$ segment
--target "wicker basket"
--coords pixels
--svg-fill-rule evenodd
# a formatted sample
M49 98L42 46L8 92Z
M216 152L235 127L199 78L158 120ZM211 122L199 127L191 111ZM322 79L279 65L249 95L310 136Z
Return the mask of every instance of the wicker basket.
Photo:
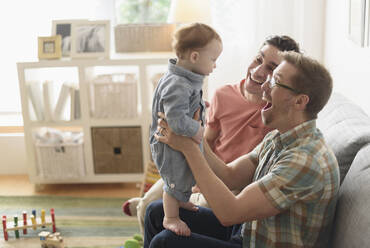
M106 119L110 118L115 119L129 118L133 118L137 116L137 90L136 83L93 83L94 91L94 107L93 117L100 119Z
M172 35L175 29L175 24L120 24L115 27L115 48L117 53L132 52L165 52L172 51L171 43L172 41Z
M94 163L94 170L96 174L133 173L143 173L143 157L141 133L141 127L93 127L91 131Z
M35 143L38 169L38 173L41 177L51 179L58 179L77 178L86 175L85 168L83 147L83 143L73 144L62 144L60 145Z
M135 118L138 114L137 82L134 76L130 74L124 74L124 76L112 75L106 75L104 79L101 77L95 80L91 85L91 91L92 117L99 119L107 119L109 118L114 119ZM122 79L117 81L112 79L114 78Z

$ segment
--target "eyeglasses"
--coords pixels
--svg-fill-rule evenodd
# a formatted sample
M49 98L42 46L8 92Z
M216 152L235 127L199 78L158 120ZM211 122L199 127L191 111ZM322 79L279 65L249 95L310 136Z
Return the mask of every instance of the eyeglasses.
M276 82L275 78L269 75L266 81L266 83L267 81L270 89L271 89L276 86L278 86L289 90L297 94L301 94L298 91L292 88L291 87L284 84L282 84L278 82Z

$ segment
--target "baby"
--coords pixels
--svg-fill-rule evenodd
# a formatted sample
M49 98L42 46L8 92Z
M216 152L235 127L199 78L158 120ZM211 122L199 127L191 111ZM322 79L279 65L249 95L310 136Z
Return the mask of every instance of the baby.
M182 135L190 137L202 147L202 142L205 120L205 106L202 96L202 88L204 77L210 74L216 66L216 61L222 51L222 42L220 36L210 27L204 24L199 23L195 23L188 26L185 26L176 31L174 36L173 47L176 53L177 59L170 59L167 72L159 81L158 85L155 90L152 107L152 122L150 130L150 146L153 159L165 184L163 196L164 216L163 227L185 237L190 235L190 228L179 217L179 207L191 210L196 210L195 206L189 202L191 193L191 188L195 185L195 181L191 171L183 155L179 152L172 149L167 145L160 142L155 139L155 134L160 135L157 131L158 112L163 112L170 127L176 134ZM200 122L193 119L193 115L200 108Z

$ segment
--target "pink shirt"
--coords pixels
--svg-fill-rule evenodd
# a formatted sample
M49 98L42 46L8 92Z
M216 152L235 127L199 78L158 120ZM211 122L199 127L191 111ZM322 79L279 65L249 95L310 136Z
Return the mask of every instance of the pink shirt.
M246 99L241 92L244 86L245 80L242 80L239 84L229 85L225 85L217 89L214 95L209 109L207 125L211 128L220 131L219 137L215 141L215 148L214 152L226 163L230 162L244 154L249 153L255 146L261 142L264 137L271 129L265 127L262 122L261 111L264 105L252 103Z

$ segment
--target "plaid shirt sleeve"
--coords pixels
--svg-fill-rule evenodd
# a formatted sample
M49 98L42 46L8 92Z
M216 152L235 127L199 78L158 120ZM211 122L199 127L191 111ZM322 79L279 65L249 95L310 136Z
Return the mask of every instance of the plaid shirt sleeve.
M265 195L270 201L274 207L282 211L288 209L297 201L313 202L320 199L324 190L324 180L320 166L320 163L311 155L305 151L288 151L281 155L279 161L272 166L269 173L259 180L259 185Z

